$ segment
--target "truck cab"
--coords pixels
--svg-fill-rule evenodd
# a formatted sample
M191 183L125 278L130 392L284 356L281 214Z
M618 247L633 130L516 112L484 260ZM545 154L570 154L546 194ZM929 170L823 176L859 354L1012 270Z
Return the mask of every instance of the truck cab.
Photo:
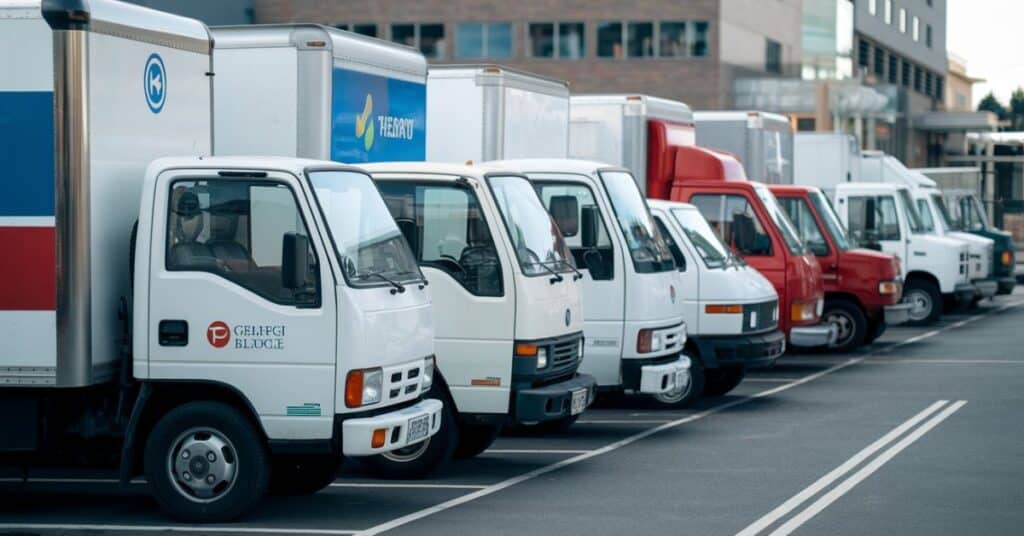
M768 280L732 253L693 205L661 200L648 200L651 212L676 261L677 268L683 279L683 295L684 316L687 326L687 347L691 357L691 390L710 396L725 395L739 384L748 370L772 366L785 349L785 336L778 328L778 295Z
M910 191L904 185L876 182L856 183L841 183L835 186L834 200L837 212L856 244L893 255L900 259L904 284L903 295L905 301L912 304L908 323L912 325L929 325L938 320L942 313L944 299L968 304L975 296L976 289L968 280L968 252L966 244L958 240L925 234Z
M1006 295L1012 293L1017 283L1015 275L1016 269L1016 247L1011 234L992 225L981 201L973 191L964 189L943 189L943 203L935 202L940 209L945 208L951 228L961 231L992 239L995 245L993 271L998 283L997 295Z
M682 307L682 282L671 253L653 219L632 175L628 170L596 162L566 159L519 159L489 163L495 166L522 172L528 177L565 238L574 263L583 275L585 355L582 371L595 377L599 389L647 395L658 405L676 407L692 400L689 372L690 360L683 352L686 344L686 330Z
M875 340L882 334L887 326L905 323L909 318L910 305L901 302L903 285L900 262L895 256L857 247L853 244L827 196L820 189L810 186L782 185L770 185L769 188L784 208L801 238L820 263L825 289L825 303L822 317L824 321L836 325L838 333L834 349L838 351L849 351Z
M595 399L595 378L578 372L584 353L583 274L577 271L564 239L524 174L482 166L429 163L379 163L366 165L430 285L435 314L437 370L436 391L449 407L440 432L449 445L422 445L373 458L372 465L382 475L393 477L424 476L453 454L466 458L480 453L493 442L504 423L564 429Z

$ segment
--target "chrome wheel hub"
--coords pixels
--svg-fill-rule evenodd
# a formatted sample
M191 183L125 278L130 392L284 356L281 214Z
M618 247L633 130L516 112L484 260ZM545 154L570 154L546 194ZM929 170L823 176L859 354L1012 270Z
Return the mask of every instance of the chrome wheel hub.
M238 462L235 449L229 439L218 431L211 428L194 428L180 435L174 442L168 454L167 466L171 480L180 494L195 502L208 503L221 498L233 488L238 474Z
M412 461L420 457L426 450L430 443L431 439L429 436L426 440L403 448L381 454L384 458L395 462L404 463Z

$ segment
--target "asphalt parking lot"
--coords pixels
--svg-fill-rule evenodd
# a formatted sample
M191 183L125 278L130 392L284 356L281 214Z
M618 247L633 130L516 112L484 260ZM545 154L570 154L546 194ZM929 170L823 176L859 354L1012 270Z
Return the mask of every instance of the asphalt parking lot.
M890 329L875 345L856 354L790 355L772 369L749 376L738 389L726 397L706 399L690 411L655 411L636 403L591 409L566 433L540 437L505 436L478 459L454 463L442 477L421 481L379 481L363 478L350 466L329 489L308 498L268 498L241 523L207 526L178 525L163 517L140 481L123 490L107 475L31 474L26 484L15 473L0 477L0 533L37 534L77 533L142 534L175 531L196 534L572 534L684 533L689 534L1012 534L1024 527L1024 456L1021 449L1024 434L1024 291L966 312L948 315L935 327Z

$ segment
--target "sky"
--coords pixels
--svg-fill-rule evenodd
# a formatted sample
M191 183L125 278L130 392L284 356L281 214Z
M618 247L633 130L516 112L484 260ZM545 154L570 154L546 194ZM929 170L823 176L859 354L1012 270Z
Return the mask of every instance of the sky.
M975 106L989 91L993 91L1000 102L1006 105L1013 90L1024 85L1024 0L947 0L947 50L967 59L968 75L986 79L985 83L974 85L974 95Z

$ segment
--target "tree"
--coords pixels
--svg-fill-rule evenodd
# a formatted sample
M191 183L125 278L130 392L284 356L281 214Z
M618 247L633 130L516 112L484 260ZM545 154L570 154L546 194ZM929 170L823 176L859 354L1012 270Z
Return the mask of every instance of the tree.
M979 102L978 111L989 111L997 115L997 116L1000 121L1008 119L1009 115L1005 107L997 99L991 91Z
M1012 94L1009 103L1010 129L1013 131L1024 131L1024 88L1018 87Z

